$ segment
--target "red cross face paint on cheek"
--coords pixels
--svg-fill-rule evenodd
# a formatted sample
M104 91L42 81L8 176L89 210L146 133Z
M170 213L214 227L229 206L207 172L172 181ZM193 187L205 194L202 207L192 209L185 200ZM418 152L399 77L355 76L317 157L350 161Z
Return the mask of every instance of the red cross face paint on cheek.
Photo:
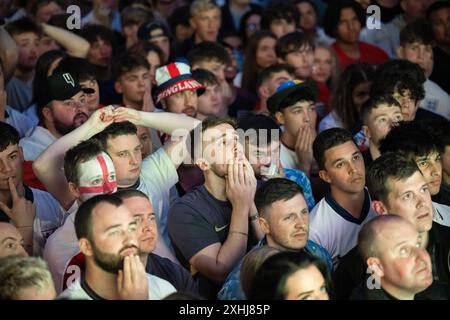
M115 192L117 189L117 184L113 162L107 154L103 152L102 154L79 165L79 170L81 174L79 181L80 183L79 189L81 196L81 200L84 201L98 194L109 194Z

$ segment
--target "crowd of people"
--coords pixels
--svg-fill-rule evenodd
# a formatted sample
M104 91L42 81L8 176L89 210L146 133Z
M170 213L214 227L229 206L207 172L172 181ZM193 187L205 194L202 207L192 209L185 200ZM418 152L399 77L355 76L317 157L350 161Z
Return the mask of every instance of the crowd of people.
M0 7L0 299L27 300L69 299L86 300L150 300L175 299L246 300L450 300L450 2L446 0L118 0L5 0ZM369 5L377 5L381 14L376 17L365 14ZM75 4L79 11L66 10Z

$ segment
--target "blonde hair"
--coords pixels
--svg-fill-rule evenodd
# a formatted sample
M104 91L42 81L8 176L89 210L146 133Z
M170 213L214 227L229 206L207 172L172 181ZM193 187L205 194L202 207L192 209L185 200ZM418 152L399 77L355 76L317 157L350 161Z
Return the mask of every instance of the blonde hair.
M39 290L44 290L53 285L53 280L47 264L45 261L37 257L23 257L12 256L0 259L0 300L13 300L18 298L21 290L29 288L35 288Z
M319 48L327 50L330 54L331 55L332 65L331 74L329 80L328 79L327 84L330 90L333 90L336 86L339 80L340 72L340 67L338 58L336 53L334 49L329 45L325 43L321 42L317 42L315 45L315 50L319 49Z
M212 10L213 9L218 9L220 12L220 8L214 1L210 0L195 0L191 3L190 10L190 16L193 17L204 11Z

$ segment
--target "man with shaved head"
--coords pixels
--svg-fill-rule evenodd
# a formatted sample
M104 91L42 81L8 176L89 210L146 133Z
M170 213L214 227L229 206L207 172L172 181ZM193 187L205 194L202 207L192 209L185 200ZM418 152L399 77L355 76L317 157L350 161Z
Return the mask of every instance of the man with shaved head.
M131 213L137 222L138 232L139 256L144 266L147 273L161 278L166 280L174 286L178 292L185 293L195 296L199 296L198 285L195 281L190 273L184 268L178 264L153 252L155 249L158 237L158 233L157 218L150 200L144 193L138 190L127 189L118 191L115 195L120 198Z
M364 285L357 288L354 292L351 299L377 300L414 300L416 295L429 287L433 281L431 260L429 255L422 245L422 238L414 226L408 221L396 215L382 215L367 223L361 230L358 237L359 249L363 258L368 266L380 280L380 287L369 287L368 285Z
M434 280L447 284L450 284L450 268L448 259L450 252L450 228L435 221L441 221L435 216L440 213L433 210L429 186L414 160L397 153L385 153L375 160L368 168L366 176L366 183L371 196L373 209L379 215L394 215L402 217L413 225L418 233L421 245L430 255L433 266L432 270ZM343 299L348 298L355 287L363 280L368 271L363 259L359 253L359 249L352 249L343 259L333 276L338 298Z

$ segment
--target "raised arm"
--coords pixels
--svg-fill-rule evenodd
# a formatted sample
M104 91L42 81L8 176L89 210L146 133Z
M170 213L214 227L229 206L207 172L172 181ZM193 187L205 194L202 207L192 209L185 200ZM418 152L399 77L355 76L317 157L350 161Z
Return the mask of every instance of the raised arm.
M2 61L3 65L4 82L6 86L7 82L13 75L18 62L18 49L16 43L10 35L4 28L3 26L0 26L0 57Z
M46 188L60 203L63 208L68 210L75 199L69 190L69 187L63 169L65 152L79 143L90 138L101 131L114 121L114 108L110 106L98 110L92 114L90 118L81 126L57 140L46 149L33 163L33 171Z
M228 174L226 180L226 192L227 196L233 207L227 237L224 243L215 243L203 249L194 255L189 261L192 266L207 277L218 283L223 283L229 273L237 262L245 255L247 246L249 229L249 212L252 206L254 197L256 190L256 179L252 170L241 162L228 165Z
M196 127L201 121L183 114L178 114L167 112L147 112L135 110L130 108L121 107L116 109L115 114L115 121L123 121L128 120L135 124L155 129L164 133L172 135L176 132L177 134L177 138L165 143L164 148L174 164L177 168L181 164L187 155L185 155L180 152L190 131Z
M120 107L115 110L115 121L130 121L136 125L139 125L151 128L167 134L172 134L172 132L178 129L184 129L189 131L196 127L201 121L183 114L178 114L167 112L146 112L124 107Z
M81 58L86 58L90 47L90 43L88 41L72 32L65 30L61 28L43 23L42 25L42 29L44 33L53 39L66 49L68 54L71 56Z

